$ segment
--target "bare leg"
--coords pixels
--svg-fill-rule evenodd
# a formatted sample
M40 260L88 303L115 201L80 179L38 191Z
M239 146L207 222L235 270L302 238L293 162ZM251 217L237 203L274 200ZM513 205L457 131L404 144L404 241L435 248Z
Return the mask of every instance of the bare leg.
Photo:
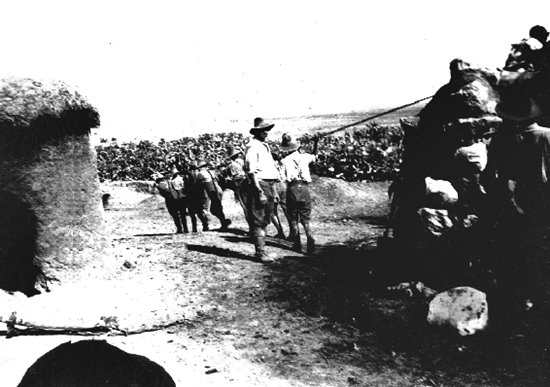
M315 247L315 241L312 235L311 229L310 226L309 221L303 219L299 219L304 228L307 239L307 254L310 255L314 253Z
M285 237L283 228L278 215L278 207L280 207L276 204L275 203L274 208L274 209L271 215L271 221L277 229L277 233L276 237L279 238L284 239Z
M291 236L291 240L293 243L293 250L294 250L301 253L302 251L301 241L299 231L299 224L297 216L296 218L291 218L290 223L290 232L289 239Z

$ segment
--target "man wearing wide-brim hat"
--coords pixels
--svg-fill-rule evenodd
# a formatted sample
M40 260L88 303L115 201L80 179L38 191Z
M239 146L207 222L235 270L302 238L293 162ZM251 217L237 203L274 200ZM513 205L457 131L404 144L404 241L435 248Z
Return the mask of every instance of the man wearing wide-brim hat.
M247 205L249 216L248 221L252 229L255 247L255 258L263 262L269 262L274 260L275 256L266 253L265 242L265 229L271 220L271 216L274 210L275 202L277 196L275 185L278 181L279 174L272 156L270 147L266 142L268 133L275 125L265 122L263 118L258 117L254 119L254 126L249 130L253 137L246 146L245 153L245 170L247 171L250 181L247 201Z
M298 252L302 252L300 236L298 230L300 222L304 229L307 240L307 251L308 255L313 254L315 247L315 241L311 230L310 223L312 204L311 196L309 185L312 180L309 167L316 159L319 137L315 136L313 154L298 151L301 145L295 142L288 136L283 136L282 142L280 148L281 152L287 155L282 160L284 178L287 184L286 203L289 218L290 232L290 236L293 240L293 249Z

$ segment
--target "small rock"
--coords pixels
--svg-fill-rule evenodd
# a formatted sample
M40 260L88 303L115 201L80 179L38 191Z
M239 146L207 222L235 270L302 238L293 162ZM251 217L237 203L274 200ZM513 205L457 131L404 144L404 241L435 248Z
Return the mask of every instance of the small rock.
M124 267L128 269L134 268L135 266L130 262L126 260L125 261L123 264Z
M219 372L216 368L211 368L213 369L209 369L205 371L205 374L211 374Z
M286 356L290 356L299 354L297 352L290 349L287 349L289 350L283 348L282 350L281 348L281 353Z

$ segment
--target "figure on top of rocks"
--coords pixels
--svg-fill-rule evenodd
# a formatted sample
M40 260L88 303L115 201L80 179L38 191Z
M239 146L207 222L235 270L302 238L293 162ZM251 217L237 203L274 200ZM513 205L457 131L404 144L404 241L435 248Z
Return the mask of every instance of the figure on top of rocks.
M548 60L545 57L548 50L547 45L547 41L549 34L545 27L538 25L534 25L529 32L529 38L523 39L518 43L512 44L511 50L505 63L504 70L511 71L538 71L545 67Z

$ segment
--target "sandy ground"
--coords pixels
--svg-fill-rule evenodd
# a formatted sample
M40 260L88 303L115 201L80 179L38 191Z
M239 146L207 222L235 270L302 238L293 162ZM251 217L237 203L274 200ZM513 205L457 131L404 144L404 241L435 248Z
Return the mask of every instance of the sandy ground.
M380 294L373 263L378 257L373 247L382 232L387 210L385 183L351 183L330 179L317 179L313 185L315 204L313 227L319 248L315 256L309 257L292 251L288 242L269 237L268 248L280 256L276 263L265 265L252 260L254 248L245 234L246 225L240 209L228 191L224 197L224 207L233 224L227 232L214 231L194 234L176 234L161 197L127 187L110 185L104 187L112 196L105 214L112 241L106 263L77 286L45 297L26 312L29 318L55 321L56 311L74 311L74 315L93 320L100 316L116 316L119 328L128 334L116 333L90 336L56 335L0 338L1 386L16 386L29 366L45 352L64 342L86 339L104 340L126 351L146 356L166 369L178 386L198 385L213 386L454 386L546 385L546 351L528 351L529 342L496 335L488 335L464 339L426 326L426 303ZM275 235L275 228L271 225L267 234ZM217 219L212 219L213 227L219 226Z

